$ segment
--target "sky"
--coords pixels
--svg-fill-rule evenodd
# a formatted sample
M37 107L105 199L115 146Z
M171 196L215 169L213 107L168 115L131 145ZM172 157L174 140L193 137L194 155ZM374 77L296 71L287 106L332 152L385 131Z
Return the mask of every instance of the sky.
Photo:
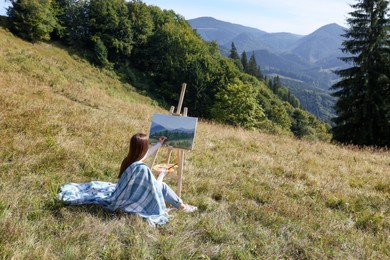
M336 23L342 26L346 26L345 20L352 9L349 5L356 3L356 0L195 0L191 1L181 0L142 0L145 4L158 6L162 9L171 9L182 16L186 19L191 19L206 16L212 17L224 21L234 23L256 28L268 32L288 32L297 34L306 35L325 25L332 23ZM0 15L5 15L6 12L5 8L10 5L8 0L0 0Z
M171 129L185 128L186 129L192 129L196 128L197 120L196 118L192 117L186 117L174 116L163 114L154 114L152 120L154 123L167 127Z
M256 28L268 32L288 32L297 34L306 35L325 25L332 23L336 23L342 26L346 27L345 21L352 9L349 5L356 3L356 0L198 0L194 1L176 0L143 0L145 4L158 6L163 9L171 9L185 17L187 20L199 17L208 16L224 21L243 25Z
M10 5L9 1L1 0L0 1L0 15L6 15L6 9L5 9L6 7L10 6Z

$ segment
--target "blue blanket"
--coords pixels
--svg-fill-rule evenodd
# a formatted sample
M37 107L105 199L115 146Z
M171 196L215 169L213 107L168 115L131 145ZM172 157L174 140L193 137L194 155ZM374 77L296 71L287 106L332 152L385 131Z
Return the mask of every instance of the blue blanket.
M167 214L165 203L160 186L148 167L143 162L135 162L126 169L119 180L117 184L95 181L87 183L69 183L62 186L60 194L58 194L58 198L72 205L89 204L97 204L104 205L108 210L113 211L119 210L130 213L136 213L147 219L150 225L154 226L157 224L163 225L172 217Z

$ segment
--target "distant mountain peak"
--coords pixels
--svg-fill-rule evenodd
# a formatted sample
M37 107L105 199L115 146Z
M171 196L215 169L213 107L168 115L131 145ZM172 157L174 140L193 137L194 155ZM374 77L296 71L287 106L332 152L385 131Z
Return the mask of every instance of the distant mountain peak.
M223 54L228 56L233 41L239 53L243 51L254 53L257 63L263 71L265 75L278 74L285 79L289 79L285 86L295 90L291 92L301 99L302 107L317 107L309 111L321 117L326 116L332 113L333 100L328 93L330 86L339 78L332 71L345 67L344 63L337 58L342 56L341 48L343 39L342 35L345 29L336 23L330 23L319 28L310 34L306 36L289 33L270 33L257 29L227 22L221 21L211 17L202 17L194 19L188 20L189 24L194 28L205 41L215 41L220 45L220 49ZM325 97L323 93L318 93L319 89L325 90L328 96ZM310 100L315 100L317 105L309 104ZM312 99L306 97L312 95Z
M295 42L304 36L284 32L280 33L269 33L265 31L254 28L228 22L215 19L211 17L200 17L198 18L188 20L189 24L199 33L204 40L209 41L216 41L225 48L230 49L232 42L234 42L239 52L244 51L251 51L261 49L266 49L275 52L282 52L288 49Z
M328 33L332 35L338 34L339 32L339 35L343 33L345 29L345 28L341 26L336 23L332 23L323 26L314 31L313 33L309 34L310 35L322 33Z
M192 19L189 19L188 21L191 25L196 23L197 24L206 24L209 26L211 22L213 26L229 26L238 27L244 30L248 30L253 31L251 30L261 31L265 33L265 31L260 30L256 28L242 25L225 21L219 20L215 18L207 16L203 16L205 17L200 17Z
M337 28L341 28L339 27L343 28L345 28L336 23L331 23L326 25L325 25L319 28L330 28L332 27Z
M215 40L219 43L227 44L230 46L232 38L236 37L242 33L247 32L253 34L267 34L266 32L258 29L241 25L219 20L211 17L200 17L193 19L189 19L188 22L202 37L205 41L211 41Z

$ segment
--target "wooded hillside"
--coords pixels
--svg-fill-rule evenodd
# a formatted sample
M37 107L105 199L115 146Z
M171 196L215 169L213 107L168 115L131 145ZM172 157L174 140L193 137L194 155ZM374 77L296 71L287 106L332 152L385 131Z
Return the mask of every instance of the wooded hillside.
M32 42L43 40L58 41L96 65L111 70L118 74L123 82L129 83L141 91L145 91L163 106L167 107L178 100L181 83L187 83L188 89L184 105L190 108L190 115L250 129L261 129L273 133L281 133L307 139L329 141L330 136L326 125L309 113L282 100L271 91L266 80L244 73L234 60L221 55L217 44L205 42L191 27L183 17L170 10L162 10L155 6L149 6L139 1L126 2L122 0L109 1L105 0L77 1L67 0L16 1L9 11L9 27L16 34Z

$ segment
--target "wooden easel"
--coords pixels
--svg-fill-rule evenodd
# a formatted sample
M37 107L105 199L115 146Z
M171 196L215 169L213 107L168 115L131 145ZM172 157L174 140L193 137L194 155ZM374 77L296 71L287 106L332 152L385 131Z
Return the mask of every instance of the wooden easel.
M184 163L184 149L173 148L172 146L169 146L167 152L166 164L169 164L173 149L177 152L177 161L178 166L177 170L178 180L177 189L177 193L179 197L181 196L182 186L182 179ZM179 101L177 108L176 113L174 112L175 108L174 106L171 106L170 111L170 115L178 116L182 116L186 117L188 113L188 108L186 107L183 108L183 113L181 113L181 110L184 98L186 87L186 83L184 83L183 82L180 96ZM154 155L151 164L150 168L152 168L154 164L158 154L159 150L157 150Z

